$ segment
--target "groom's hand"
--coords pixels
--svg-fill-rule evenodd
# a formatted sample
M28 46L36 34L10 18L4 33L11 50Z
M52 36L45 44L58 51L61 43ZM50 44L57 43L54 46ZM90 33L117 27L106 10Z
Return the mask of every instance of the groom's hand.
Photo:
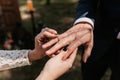
M71 28L62 34L57 37L58 38L53 39L42 46L43 48L47 48L51 46L54 46L52 47L48 50L46 52L47 55L49 55L53 54L57 51L65 46L67 46L68 44L67 50L67 54L64 54L66 55L62 58L65 59L78 47L78 46L83 45L84 45L85 49L83 57L83 61L86 62L91 53L91 52L93 45L93 29L91 25L87 23L80 23L76 25Z

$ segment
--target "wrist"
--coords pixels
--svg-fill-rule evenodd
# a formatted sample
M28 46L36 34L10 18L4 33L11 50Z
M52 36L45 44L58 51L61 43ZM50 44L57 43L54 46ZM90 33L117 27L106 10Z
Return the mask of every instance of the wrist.
M80 22L78 23L74 26L82 27L84 29L86 29L93 30L93 26L91 24L87 22ZM82 25L83 26L81 26L81 25Z
M32 62L41 58L40 55L36 55L39 54L34 50L30 50L28 54L29 61Z
M95 20L91 18L85 17L81 17L77 19L74 23L74 25L75 25L81 22L84 22L89 23L94 29L94 24Z

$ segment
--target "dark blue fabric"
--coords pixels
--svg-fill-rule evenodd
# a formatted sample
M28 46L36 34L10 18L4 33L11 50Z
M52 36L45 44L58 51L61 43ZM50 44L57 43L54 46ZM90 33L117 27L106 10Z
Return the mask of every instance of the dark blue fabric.
M83 80L100 80L101 78L104 74L107 68L110 67L113 73L111 77L111 80L119 80L120 78L120 76L118 76L120 73L120 67L116 67L119 66L120 66L120 47L120 40L117 40L116 38L119 31L120 33L120 0L79 0L79 1L76 13L76 19L80 18L81 17L87 17L95 20L94 33L94 46L90 57L87 62L88 63L82 63L82 70Z

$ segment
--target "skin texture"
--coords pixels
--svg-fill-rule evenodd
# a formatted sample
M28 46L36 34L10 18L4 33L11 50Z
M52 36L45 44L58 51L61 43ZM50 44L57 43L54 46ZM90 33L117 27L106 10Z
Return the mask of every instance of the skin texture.
M45 66L42 71L36 79L37 80L54 80L61 76L63 74L71 68L75 58L77 52L77 48L76 48L69 57L70 58L65 59L67 60L62 60L62 59L65 53L66 55L67 53L67 52L63 50L60 50L56 52L54 56L51 56L53 57L49 59L45 65ZM49 39L54 39L59 36L55 34L57 34L57 32L55 30L47 28L43 29L35 38L35 48L29 52L29 60L32 62L36 60L40 59L46 55L45 52L45 51L51 47L51 46L47 48L46 49L42 48L42 45L49 41Z
M47 61L47 62L44 67L43 71L41 73L36 79L37 80L55 80L56 79L69 70L72 66L73 62L74 62L77 51L77 49L75 49L70 56L70 57L65 60L62 60L62 56L63 57L65 53L68 53L65 51L61 50L59 54L54 57L53 57Z
M56 35L57 33L55 30L47 28L46 28L42 29L42 30L35 38L35 48L29 52L28 58L29 56L29 61L32 62L36 60L40 59L45 56L45 53L46 49L43 49L42 46L45 42L46 43L48 38L51 39L55 38L58 36Z
M52 40L48 42L43 45L42 44L42 48L46 49L47 48L51 46L52 46L48 51L47 49L46 54L49 55L49 56L54 54L55 52L64 47L67 46L67 53L63 56L63 60L67 59L67 57L69 57L76 48L79 48L77 47L83 45L85 49L83 56L83 62L86 62L88 58L91 54L91 52L93 45L93 28L89 23L83 22L81 23L77 23L79 24L75 25L68 30L62 34L58 35L58 37L54 39L52 39Z

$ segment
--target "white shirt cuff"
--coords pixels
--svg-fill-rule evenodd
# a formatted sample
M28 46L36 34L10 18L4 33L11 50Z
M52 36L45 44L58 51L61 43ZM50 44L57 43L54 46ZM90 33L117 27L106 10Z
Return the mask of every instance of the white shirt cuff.
M120 41L120 31L117 36L117 40L118 38Z
M94 21L93 23L92 19L85 17L81 17L83 18L78 18L74 23L74 25L80 22L87 22L92 25L93 28L94 26Z

